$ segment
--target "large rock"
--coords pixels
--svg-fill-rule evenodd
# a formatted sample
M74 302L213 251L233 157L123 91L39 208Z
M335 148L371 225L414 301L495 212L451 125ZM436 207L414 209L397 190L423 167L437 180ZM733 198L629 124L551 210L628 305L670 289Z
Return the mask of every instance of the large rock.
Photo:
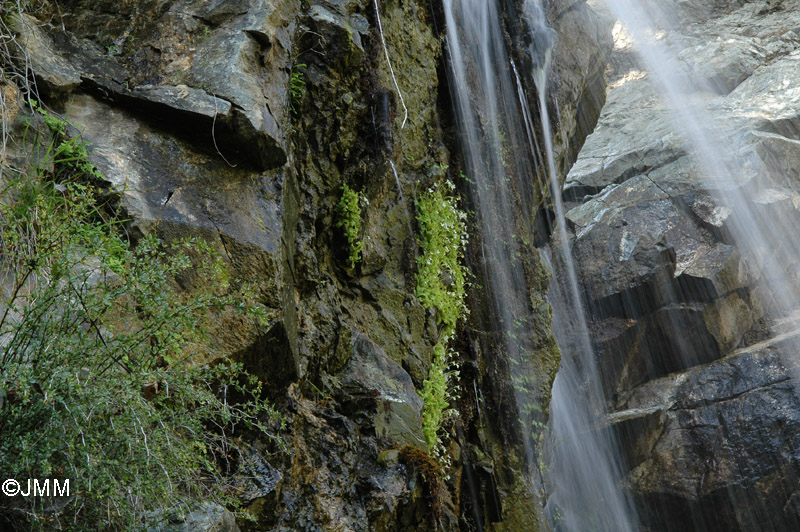
M410 445L424 450L428 449L421 428L421 413L423 402L415 389L410 376L404 371L400 365L393 361L371 339L359 334L352 336L352 356L345 367L339 375L342 396L338 399L344 403L346 408L358 411L375 409L376 413L369 416L373 421L377 436L396 443L401 446Z
M612 424L625 446L626 459L630 469L627 480L644 511L640 517L654 530L678 531L702 528L711 531L750 530L774 531L796 529L800 524L800 508L797 504L800 457L800 382L797 377L800 366L796 356L800 343L800 333L795 331L738 351L714 363L644 384L620 404L620 410L611 416Z
M685 346L677 349L698 355L686 359L701 362L729 351L761 319L764 298L750 298L749 293L769 291L760 276L769 255L788 256L791 252L781 238L798 222L797 182L793 179L800 151L796 114L800 83L795 66L797 59L786 31L767 33L767 28L790 15L800 19L785 3L780 13L749 4L728 14L734 6L718 6L702 31L692 25L690 39L673 30L669 37L671 47L680 52L689 76L709 79L732 70L708 60L706 42L731 53L738 53L742 39L752 39L759 46L779 51L750 54L761 61L719 94L687 95L687 104L709 107L714 116L726 116L720 143L738 147L732 157L741 162L737 184L741 191L731 195L706 181L704 167L696 165L695 148L687 150L675 132L679 131L648 80L634 65L629 73L618 72L598 125L567 178L564 197L574 205L567 215L575 234L574 253L580 265L589 302L598 318L616 318L646 321L671 305L699 306L696 320L714 341L700 343L711 347L711 353ZM739 253L734 235L747 224L761 224L763 243ZM607 357L628 360L630 352L615 354L611 348ZM619 55L629 44L618 31ZM737 38L721 39L730 32ZM681 368L668 363L671 372ZM648 350L644 357L657 356Z
M289 61L292 46L290 36L294 22L281 15L273 5L259 2L238 10L216 12L202 2L166 2L142 5L127 26L109 20L103 2L87 4L77 1L61 7L81 13L79 17L69 17L62 27L51 26L25 15L18 26L19 43L30 63L23 65L34 73L44 95L59 99L80 87L137 110L183 126L188 130L200 127L207 129L221 157L266 168L279 167L286 162L286 139L280 123L287 118L289 96L287 89L289 75L284 67ZM156 23L144 25L142 16L153 16ZM282 7L289 10L292 2Z
M261 330L233 315L211 325L218 343L215 348L224 352L244 354L250 368L276 387L284 386L297 377L299 369L295 340L290 333L295 327L294 303L286 300L286 258L282 242L285 226L292 219L284 219L284 174L266 175L250 170L232 168L212 152L198 152L197 146L163 132L140 119L89 95L76 95L70 99L66 112L73 127L90 146L90 158L120 197L120 206L131 219L131 227L138 233L156 231L166 238L201 236L213 243L230 262L235 276L258 284L261 302L280 312L279 317L267 330ZM256 364L253 357L261 358Z
M800 468L796 353L798 344L796 332L757 343L782 331L779 317L798 280L791 268L772 268L797 254L793 236L800 221L800 123L797 110L800 97L800 57L795 29L800 23L800 2L686 1L659 3L658 7L675 16L660 36L694 86L682 89L680 105L691 113L694 105L716 120L712 143L723 148L721 160L705 159L701 148L675 134L685 129L681 116L666 110L623 29L618 26L606 107L567 179L564 192L573 245L593 321L592 329L615 430L619 433L628 467L627 481L649 531L688 530L789 530L797 528L797 473ZM730 184L714 183L708 175L725 164L736 174ZM742 248L744 233L757 236ZM786 284L772 282L781 276Z

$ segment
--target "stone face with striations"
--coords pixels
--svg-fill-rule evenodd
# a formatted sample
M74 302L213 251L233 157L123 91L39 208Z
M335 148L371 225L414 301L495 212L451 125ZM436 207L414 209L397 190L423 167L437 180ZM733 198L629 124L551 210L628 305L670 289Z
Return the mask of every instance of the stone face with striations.
M726 117L716 139L724 146L735 147L739 167L735 185L749 204L747 208L768 230L756 253L743 256L731 235L731 227L746 209L708 183L695 159L696 147L687 145L672 131L679 131L637 60L623 31L618 26L606 107L566 181L564 196L570 207L567 216L591 312L599 362L612 412L609 425L620 434L628 470L627 480L647 529L658 532L692 530L716 531L787 530L797 527L797 480L800 469L796 351L798 347L795 321L783 326L784 335L768 340L764 317L772 295L760 275L766 261L794 245L783 237L800 224L800 104L800 43L794 29L800 26L800 2L786 0L778 2L664 2L658 7L677 15L678 25L668 27L661 38L696 84L684 103L703 105L715 116Z

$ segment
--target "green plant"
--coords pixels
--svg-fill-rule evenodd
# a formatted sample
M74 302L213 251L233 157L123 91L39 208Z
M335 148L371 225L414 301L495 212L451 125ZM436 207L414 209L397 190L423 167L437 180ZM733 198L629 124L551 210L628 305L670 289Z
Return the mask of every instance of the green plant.
M451 393L449 384L453 356L448 347L449 340L455 335L458 319L468 312L465 302L466 284L464 270L462 266L463 249L466 242L465 213L458 209L456 198L448 193L454 191L454 185L447 180L447 193L441 185L429 189L416 201L420 231L420 245L423 253L418 259L416 295L427 309L436 309L440 328L440 337L433 349L432 362L428 378L423 384L421 395L424 401L422 416L423 433L430 448L435 450L440 442L438 433L447 410Z
M343 228L349 245L349 259L350 268L354 268L356 264L361 260L361 254L363 250L363 243L360 238L361 226L361 211L360 202L367 200L359 193L354 191L348 185L342 184L342 195L337 207L337 211L339 218L336 223L337 227Z
M81 174L99 181L103 181L104 177L89 161L86 144L76 138L70 138L67 134L68 122L61 118L50 113L35 100L30 100L31 107L42 116L45 123L53 135L59 142L50 147L53 151L52 160L58 172L56 179L63 178L64 172Z
M289 85L289 98L290 110L293 115L298 115L302 99L306 93L306 83L304 73L298 69L307 67L307 65L303 63L299 64L295 64L292 68Z
M138 530L146 525L154 510L189 511L205 500L234 504L225 489L227 469L238 453L232 435L241 428L273 435L278 415L259 398L261 385L234 363L198 364L196 354L212 343L204 325L214 314L234 307L257 321L266 318L265 310L254 303L251 288L237 285L230 277L223 259L206 241L189 238L167 244L148 233L134 247L124 238L123 225L101 200L106 194L91 182L99 175L85 157L86 147L77 140L64 138L61 123L50 119L46 124L57 133L41 170L30 176L6 168L0 208L0 274L6 283L0 309L0 469L7 478L70 478L71 498L59 501L38 497L0 500L0 519L30 530ZM203 279L202 287L190 293L179 289L174 278L191 274ZM52 164L53 173L42 170Z

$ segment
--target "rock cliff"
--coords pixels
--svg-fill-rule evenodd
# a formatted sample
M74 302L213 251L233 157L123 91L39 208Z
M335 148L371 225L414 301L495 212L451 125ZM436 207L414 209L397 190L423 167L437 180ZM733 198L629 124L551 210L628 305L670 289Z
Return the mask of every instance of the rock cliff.
M800 3L784 2L668 2L658 6L676 16L660 37L697 85L685 95L728 120L720 137L723 144L735 148L742 163L736 182L768 236L761 245L761 259L746 258L731 233L731 221L745 206L714 192L696 161L702 147L689 145L677 134L680 130L635 54L635 47L621 26L616 26L607 102L597 127L568 175L563 195L572 207L567 216L574 235L574 249L592 314L595 343L611 410L610 427L620 435L628 468L627 481L649 530L788 530L797 528L798 410L795 319L789 318L774 324L769 302L779 299L764 278L764 257L784 255L797 221L798 93L798 28Z
M482 333L473 321L459 327L455 344L462 370L456 420L445 427L449 467L443 480L433 476L421 424L422 388L440 332L436 310L425 309L414 293L419 252L416 200L423 191L445 179L447 166L458 167L443 55L442 19L438 4L417 0L224 1L186 0L65 0L38 4L14 23L15 67L29 76L30 86L3 85L8 107L21 117L27 113L24 99L34 97L70 123L69 134L88 141L90 161L102 172L134 239L151 230L168 239L189 235L203 237L221 251L237 279L256 284L260 301L274 318L262 327L225 313L210 325L218 348L260 378L285 419L284 448L247 434L251 454L240 458L244 481L242 504L255 520L238 524L244 530L530 530L540 509L512 468L521 459L513 442L515 415L507 412L508 383L486 387L485 398L479 391L486 381L498 381L473 340ZM548 5L552 21L563 36L550 104L559 109L560 167L565 172L600 112L606 32L584 2L554 0ZM360 194L361 261L349 262L349 243L339 224L343 184ZM539 325L533 333L543 344L552 345L544 278L533 276L530 287ZM207 519L191 515L188 521L235 529L236 525L213 509ZM5 157L22 166L29 156L17 141L10 143ZM551 358L539 377L545 389L555 369ZM481 288L480 279L470 287L475 295ZM186 289L203 279L185 279Z

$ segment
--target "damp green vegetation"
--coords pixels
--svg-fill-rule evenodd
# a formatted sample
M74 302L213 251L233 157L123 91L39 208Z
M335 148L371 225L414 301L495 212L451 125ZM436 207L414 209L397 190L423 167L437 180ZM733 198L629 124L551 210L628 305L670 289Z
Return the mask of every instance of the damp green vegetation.
M163 510L180 515L207 501L235 507L229 486L238 451L235 436L251 430L275 439L281 420L261 396L260 384L235 363L199 364L199 352L211 360L213 343L203 324L217 312L236 310L247 319L265 321L267 311L255 302L254 291L231 278L223 258L203 239L187 238L167 243L148 233L131 243L113 207L112 195L94 182L101 175L86 158L86 146L77 139L67 139L67 123L40 110L52 135L29 128L26 142L47 142L39 167L26 172L3 166L0 211L0 275L4 281L0 311L0 467L5 479L70 479L70 498L49 499L45 497L5 498L0 502L0 525L33 530L141 530ZM203 279L202 287L191 291L181 290L175 279L191 275Z
M361 259L361 254L363 250L363 242L360 237L362 225L361 220L361 202L366 200L363 195L350 188L347 184L342 184L342 195L337 206L338 219L336 223L337 227L342 228L345 236L348 242L349 250L348 260L351 270Z
M449 384L453 373L453 357L448 345L455 333L458 320L468 312L465 302L466 281L463 266L463 251L466 240L465 213L458 209L456 198L452 194L455 186L447 180L445 185L430 188L420 196L416 203L422 253L417 262L417 285L415 293L424 307L435 311L440 329L439 338L433 349L432 362L428 377L424 382L421 394L424 401L422 416L423 433L429 448L435 451L440 445L439 430L448 411L452 388Z
M101 181L105 178L89 161L86 145L77 138L70 138L67 134L68 122L50 113L35 100L30 100L31 107L42 116L45 123L53 135L59 142L53 154L53 161L58 163L58 168L63 171L71 172Z
M300 105L302 100L306 93L306 86L305 75L300 69L306 68L306 64L294 64L290 75L289 88L289 101L291 113L296 117L299 113Z

